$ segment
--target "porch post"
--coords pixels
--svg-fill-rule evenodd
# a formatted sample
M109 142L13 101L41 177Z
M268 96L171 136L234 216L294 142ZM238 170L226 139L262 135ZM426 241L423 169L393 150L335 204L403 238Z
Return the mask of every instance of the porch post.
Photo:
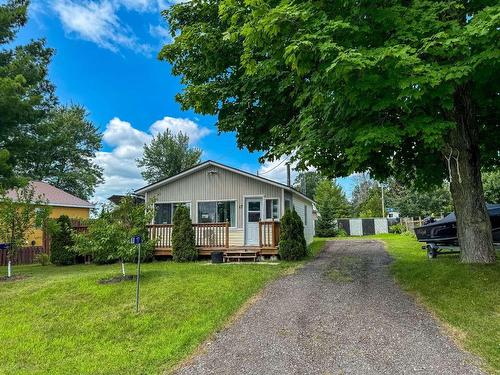
M227 220L225 223L225 247L228 248L229 248L229 223Z

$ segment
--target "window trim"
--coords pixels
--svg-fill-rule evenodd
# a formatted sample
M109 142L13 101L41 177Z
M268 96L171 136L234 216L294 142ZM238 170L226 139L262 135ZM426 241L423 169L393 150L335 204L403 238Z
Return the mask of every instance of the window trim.
M275 197L265 197L264 200L264 221L271 221L274 219L274 221L280 221L280 217L283 215L280 216L281 208L281 203L279 198ZM277 209L278 218L272 218L267 218L267 200L276 200L278 205L278 211Z
M174 213L172 208L172 213L171 224L155 224L156 207L154 207L158 204L177 204L181 203L184 204L189 203L190 218L192 219L192 201L157 201L153 203L154 213L151 224L154 225L173 225L173 217Z
M196 200L196 217L194 222L198 224L202 224L204 223L199 223L198 218L199 203L212 202L235 202L235 225L233 226L230 225L229 228L233 229L238 228L238 200L236 199L211 199L207 200Z
M304 226L308 226L308 211L307 213L308 208L307 204L304 204Z

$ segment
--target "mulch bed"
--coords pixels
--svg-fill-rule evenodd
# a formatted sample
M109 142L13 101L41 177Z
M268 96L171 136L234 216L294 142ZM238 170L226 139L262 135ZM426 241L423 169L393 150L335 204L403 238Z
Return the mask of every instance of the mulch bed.
M15 274L10 277L10 278L7 276L1 276L0 278L0 282L9 282L21 280L25 279L29 277L28 275L16 274Z
M98 283L101 284L112 284L119 283L125 281L129 281L134 280L134 276L130 275L123 276L121 275L119 276L115 276L110 278L102 279L98 280Z

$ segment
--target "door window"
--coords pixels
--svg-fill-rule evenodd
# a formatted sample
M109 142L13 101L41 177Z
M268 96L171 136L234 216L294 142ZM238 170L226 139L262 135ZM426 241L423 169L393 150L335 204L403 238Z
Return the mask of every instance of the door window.
M261 219L261 202L259 201L248 201L247 204L247 212L248 222L259 222Z

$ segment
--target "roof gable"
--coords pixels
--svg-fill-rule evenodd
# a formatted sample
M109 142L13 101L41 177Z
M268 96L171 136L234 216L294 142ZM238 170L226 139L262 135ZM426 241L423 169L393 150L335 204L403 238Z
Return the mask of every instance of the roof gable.
M53 206L69 207L86 208L92 208L95 206L93 204L64 191L45 182L39 181L32 181L29 183L34 189L35 196L39 196L48 201L48 205ZM7 191L6 196L12 199L16 199L17 197L15 190L12 189Z
M166 178L154 183L148 185L135 191L136 194L143 194L147 192L185 177L205 168L212 166L224 169L231 172L255 179L255 180L282 188L288 191L298 194L308 201L313 202L313 200L289 186L272 180L255 175L251 173L247 172L210 160L209 160L183 171L173 176Z

